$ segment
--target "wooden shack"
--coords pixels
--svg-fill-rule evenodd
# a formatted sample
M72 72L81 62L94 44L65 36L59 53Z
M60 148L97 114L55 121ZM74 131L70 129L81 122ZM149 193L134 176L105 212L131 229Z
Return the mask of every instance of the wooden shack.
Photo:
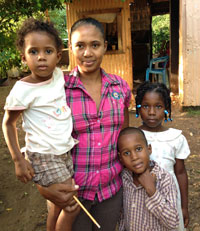
M200 22L200 0L194 0L192 1L188 0L180 0L179 20L180 18L179 27L179 76L178 74L179 94L180 102L182 106L200 106Z
M108 49L103 60L102 66L107 72L119 75L126 80L131 88L135 87L138 77L140 82L145 80L145 72L150 60L152 56L151 41L151 17L154 15L170 13L170 71L170 87L173 93L178 94L181 106L200 106L200 67L199 63L200 49L200 25L198 22L200 17L199 13L200 7L200 0L124 0L74 0L70 3L66 3L67 25L69 32L73 23L80 18L85 17L93 17L99 20L104 26L106 33L105 38L108 42ZM69 52L70 64L70 69L76 65L75 61Z

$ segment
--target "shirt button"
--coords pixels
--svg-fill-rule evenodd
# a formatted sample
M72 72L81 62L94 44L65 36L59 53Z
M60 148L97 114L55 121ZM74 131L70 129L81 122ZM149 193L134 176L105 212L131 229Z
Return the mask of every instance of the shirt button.
M100 123L100 120L97 120L98 123Z
M99 142L98 145L99 146L102 144Z
M99 170L97 170L96 173L99 173Z

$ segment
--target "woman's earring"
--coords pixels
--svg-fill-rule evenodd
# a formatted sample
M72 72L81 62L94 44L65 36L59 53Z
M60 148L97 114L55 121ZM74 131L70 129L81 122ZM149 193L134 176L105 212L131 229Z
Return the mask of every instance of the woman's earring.
M137 119L139 116L139 114L137 112L135 116Z
M140 108L141 108L141 105L138 105L135 107Z
M166 110L164 110L164 112L167 116L168 115L168 111Z

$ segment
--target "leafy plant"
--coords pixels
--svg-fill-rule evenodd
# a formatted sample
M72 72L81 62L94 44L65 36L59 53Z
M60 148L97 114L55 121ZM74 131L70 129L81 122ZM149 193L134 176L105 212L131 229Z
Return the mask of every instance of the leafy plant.
M0 78L5 78L7 75L7 71L12 68L13 65L20 66L20 57L18 52L15 47L16 31L20 24L25 18L33 16L44 16L44 12L48 9L52 10L57 8L58 9L62 9L64 0L0 0L0 10L1 8L0 15L0 58L1 62L0 69Z
M153 16L152 19L152 44L153 54L155 54L159 53L160 50L162 45L163 41L168 41L169 39L169 33L170 21L169 14L165 14L167 15L163 15Z
M65 47L67 47L68 34L67 29L66 14L66 10L64 9L54 9L56 10L52 10L48 12L48 16L49 16L51 22L53 22L56 28L59 32L62 39Z

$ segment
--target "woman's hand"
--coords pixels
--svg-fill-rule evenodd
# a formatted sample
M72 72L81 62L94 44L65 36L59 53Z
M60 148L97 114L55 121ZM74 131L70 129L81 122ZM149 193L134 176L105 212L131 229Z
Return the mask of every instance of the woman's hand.
M63 209L63 208L67 207L69 208L70 206L72 210L76 209L77 205L75 200L73 199L73 195L77 195L77 191L79 187L78 185L72 184L71 185L65 184L53 184L48 187L43 187L39 185L37 185L37 187L40 193L45 199L49 200L53 203L59 207Z

